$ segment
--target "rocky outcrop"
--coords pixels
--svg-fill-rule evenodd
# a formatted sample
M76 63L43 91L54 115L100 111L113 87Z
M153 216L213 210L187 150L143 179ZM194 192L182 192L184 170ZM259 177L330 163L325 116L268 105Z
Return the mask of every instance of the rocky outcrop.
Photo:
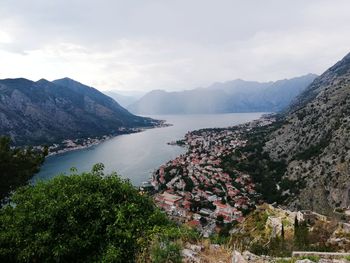
M284 125L270 135L264 149L275 160L285 160L288 165L284 178L294 181L302 181L305 187L295 196L290 196L289 203L291 207L314 210L319 212L329 214L337 207L348 207L350 203L350 98L350 53L347 56L328 70L318 78L291 104L285 117Z

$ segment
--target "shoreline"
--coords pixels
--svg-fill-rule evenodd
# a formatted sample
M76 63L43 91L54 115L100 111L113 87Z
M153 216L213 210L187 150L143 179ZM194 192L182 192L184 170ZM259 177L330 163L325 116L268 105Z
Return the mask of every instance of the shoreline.
M60 143L53 144L49 146L49 152L45 159L54 156L64 154L70 152L87 149L91 148L111 139L119 136L143 132L149 129L159 128L163 128L173 126L173 124L167 123L166 124L166 120L160 120L158 125L150 127L141 127L126 129L128 128L121 128L121 133L117 134L105 135L99 137L72 139L68 139L64 140ZM36 146L33 148L39 149L43 149L43 146Z

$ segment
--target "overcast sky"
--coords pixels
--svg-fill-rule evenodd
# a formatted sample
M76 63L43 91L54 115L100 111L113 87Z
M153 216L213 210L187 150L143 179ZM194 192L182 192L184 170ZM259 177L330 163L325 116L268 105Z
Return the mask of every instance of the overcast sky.
M102 90L141 90L148 91L154 89L180 90L209 85L213 82L240 79L266 81L293 77L311 72L319 74L350 52L350 0L344 0L148 0L0 0L0 78L21 77L37 80L43 78L50 80L67 76Z

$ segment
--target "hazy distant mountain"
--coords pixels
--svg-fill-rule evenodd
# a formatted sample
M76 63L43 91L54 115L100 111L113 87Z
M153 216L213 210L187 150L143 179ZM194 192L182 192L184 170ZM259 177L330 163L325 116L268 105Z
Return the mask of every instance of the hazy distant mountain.
M118 133L120 127L135 127L148 126L152 125L153 120L133 115L112 99L97 90L70 79L66 78L50 82L43 79L36 82L21 78L16 79L8 79L0 80L0 135L6 135L11 136L13 141L17 144L31 144L55 142L69 138L78 138L95 136Z
M127 107L133 103L134 103L141 97L137 96L125 95L112 91L105 91L107 92L103 92L103 93L112 98L122 106L125 107Z
M204 113L218 113L241 112L271 112L278 111L284 108L314 80L318 76L313 74L309 74L304 76L272 82L261 83L253 81L235 80L222 83L216 83L206 88L200 88L178 92L168 92L160 90L155 90L148 93L136 102L127 107L132 112L138 114L181 114Z

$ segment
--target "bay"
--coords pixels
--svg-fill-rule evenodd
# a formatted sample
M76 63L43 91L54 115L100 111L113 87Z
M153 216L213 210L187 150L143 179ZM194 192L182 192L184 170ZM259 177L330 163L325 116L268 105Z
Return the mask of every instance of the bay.
M148 117L165 120L173 126L149 129L139 133L130 134L118 136L103 142L98 145L85 149L65 153L48 157L38 174L33 177L32 182L34 183L40 180L47 180L59 174L68 174L71 167L77 168L79 172L90 171L92 166L97 163L104 163L106 172L116 171L119 175L125 178L129 178L134 185L139 185L150 177L153 171L166 162L185 152L186 148L166 144L169 142L181 139L189 131L205 128L219 128L231 126L254 120L260 117L264 113L232 113L228 114L181 115L153 115Z

